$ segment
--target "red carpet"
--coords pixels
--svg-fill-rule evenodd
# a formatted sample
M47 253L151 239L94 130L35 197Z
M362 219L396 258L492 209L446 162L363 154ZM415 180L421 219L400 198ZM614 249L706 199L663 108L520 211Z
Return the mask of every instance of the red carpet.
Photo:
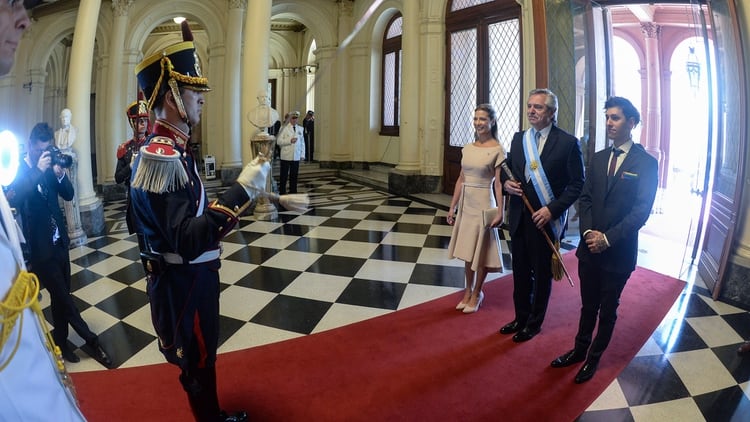
M563 282L555 283L543 331L529 343L513 344L511 337L498 334L499 327L513 318L511 275L486 284L484 303L479 312L468 316L452 309L461 297L457 294L390 314L326 332L218 356L219 397L225 409L246 409L254 421L412 421L416 420L513 421L571 421L581 414L627 365L661 321L684 287L684 282L640 268L632 276L623 294L614 336L593 380L579 386L572 382L579 365L561 369L550 368L549 362L572 347L580 309L579 290ZM182 421L192 419L174 366L162 364L153 366L73 374L83 412L90 421ZM572 252L564 258L571 273L577 273L577 264Z

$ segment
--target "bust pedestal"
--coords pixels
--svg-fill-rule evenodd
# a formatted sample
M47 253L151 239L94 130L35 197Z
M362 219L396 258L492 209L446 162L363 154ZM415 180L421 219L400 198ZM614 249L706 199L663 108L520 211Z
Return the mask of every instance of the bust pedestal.
M251 145L253 149L254 157L262 154L269 158L269 163L272 168L273 162L273 152L275 144L275 137L262 130L255 135L251 140ZM278 211L273 203L267 196L260 196L257 201L253 214L256 220L263 221L271 221L278 218ZM266 192L272 192L273 180L272 172L269 172L265 188Z
M87 241L87 235L82 229L79 205L77 183L77 155L71 148L62 152L72 157L72 164L70 168L66 169L67 177L69 177L74 189L74 198L70 201L62 201L68 229L68 235L70 239L70 247L72 248L85 245Z

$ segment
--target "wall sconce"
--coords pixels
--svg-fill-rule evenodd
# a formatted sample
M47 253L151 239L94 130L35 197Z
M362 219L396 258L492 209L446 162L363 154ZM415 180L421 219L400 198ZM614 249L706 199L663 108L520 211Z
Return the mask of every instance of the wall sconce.
M32 78L31 71L29 71L29 81L23 84L22 87L30 93L32 92L33 81Z
M688 75L690 87L697 91L700 86L700 81L701 65L695 53L695 46L688 46L689 52L686 61L686 70Z

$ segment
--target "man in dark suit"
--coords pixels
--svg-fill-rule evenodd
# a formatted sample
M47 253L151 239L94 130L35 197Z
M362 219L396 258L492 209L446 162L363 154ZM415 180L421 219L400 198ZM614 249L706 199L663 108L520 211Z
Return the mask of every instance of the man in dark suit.
M511 170L513 177L503 173L502 177L504 190L509 194L508 215L511 239L512 266L514 282L513 296L515 312L514 320L502 327L499 333L506 334L514 333L513 342L523 342L529 340L539 333L545 316L551 290L552 278L552 252L544 236L545 231L555 242L562 237L567 218L567 211L579 196L584 182L584 172L581 152L576 138L556 126L557 96L549 89L535 89L530 92L527 103L527 115L531 128L514 135L506 162ZM531 212L527 209L522 198L525 194L535 211Z
M70 291L71 285L71 271L69 255L69 241L65 218L58 203L58 196L66 201L73 200L74 188L59 160L59 150L51 151L49 149L53 142L54 134L50 126L45 123L39 123L33 128L28 143L28 154L19 167L17 176L11 186L10 204L18 209L24 226L24 236L28 245L28 257L30 270L37 275L41 283L50 295L51 307L54 329L52 337L56 345L60 347L63 357L70 362L78 362L80 359L69 346L67 341L69 324L85 340L88 347L84 350L108 368L112 363L108 355L99 343L97 335L92 332L81 316L73 301Z
M566 367L585 360L584 364L575 377L576 384L586 382L594 376L601 356L611 339L617 317L616 312L622 290L636 265L638 244L638 233L649 217L658 185L658 162L639 144L633 144L630 131L641 121L639 113L629 100L621 97L610 97L605 104L605 112L608 137L613 142L612 146L594 154L580 200L580 225L581 241L576 253L579 260L579 274L582 305L578 331L573 349L553 360L551 367ZM592 343L592 335L597 322L598 313L598 331Z
M313 161L314 147L314 140L315 132L314 128L315 118L314 111L308 110L304 119L303 118L304 138L306 146L307 156L307 162L309 163Z

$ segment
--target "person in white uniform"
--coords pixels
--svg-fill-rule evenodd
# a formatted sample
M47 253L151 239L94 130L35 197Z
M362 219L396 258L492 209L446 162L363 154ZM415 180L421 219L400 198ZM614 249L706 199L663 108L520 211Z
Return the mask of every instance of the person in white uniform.
M41 324L38 302L38 281L26 271L20 244L22 238L4 193L0 191L0 260L0 316L0 415L0 421L85 421L73 395L61 356L54 356L50 349L50 338ZM19 43L23 32L31 24L26 9L34 6L40 1L2 0L0 4L0 76L7 74L13 65L15 58L15 47Z
M293 194L297 194L297 183L299 171L300 160L304 160L306 156L303 128L298 122L300 114L297 110L289 114L289 118L281 132L277 137L277 143L280 147L280 170L279 193L282 195L287 193L287 179L289 182L289 193Z

